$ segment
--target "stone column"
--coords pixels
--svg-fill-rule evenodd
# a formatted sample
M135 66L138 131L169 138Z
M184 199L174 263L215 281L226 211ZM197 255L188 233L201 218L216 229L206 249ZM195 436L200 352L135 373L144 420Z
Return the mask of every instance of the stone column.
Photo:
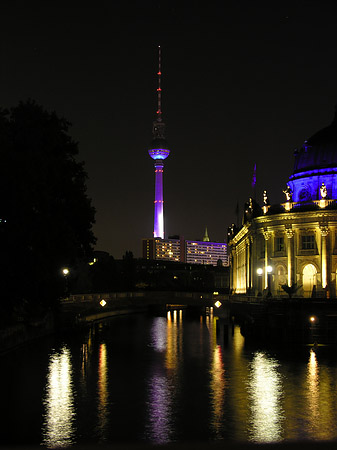
M231 283L232 283L231 288L233 293L235 293L236 288L237 272L237 250L236 245L232 247L232 267L231 274L232 272Z
M289 288L292 284L292 243L293 243L292 239L294 235L294 233L292 229L290 228L286 228L286 234L288 239L287 246L287 253L288 277L287 275L288 283Z
M263 233L265 241L265 259L264 278L264 288L265 290L268 286L268 273L267 269L268 265L268 241L271 236L271 233L266 230Z
M324 226L320 226L322 244L321 247L321 260L322 280L322 287L323 289L327 287L328 283L327 270L327 246L326 239L329 232L328 226L322 225Z
M250 256L249 266L250 270L249 275L250 282L249 284L249 288L252 290L254 286L254 253L253 240L254 242L253 236L250 236L249 239L249 258Z
M250 242L248 237L246 247L246 293L248 293L250 289L250 283L251 285L250 277L251 269L250 265L251 261L250 254Z

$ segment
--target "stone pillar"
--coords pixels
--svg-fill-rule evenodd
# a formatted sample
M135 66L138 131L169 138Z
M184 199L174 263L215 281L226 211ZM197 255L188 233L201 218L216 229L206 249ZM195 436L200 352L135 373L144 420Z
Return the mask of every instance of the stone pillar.
M287 275L288 283L289 288L292 284L292 249L293 243L292 239L294 235L294 233L292 229L290 228L286 228L286 234L288 239L287 246L287 253L288 277Z
M250 281L249 287L251 291L252 292L254 285L254 251L253 240L254 242L253 236L249 236L249 253L250 259L249 263L250 273L249 277Z
M250 243L249 239L247 239L246 250L246 292L247 294L250 290L251 284L251 278L250 273L251 275L251 269L250 265L251 261L250 252Z
M237 250L236 245L232 247L232 267L231 274L232 272L231 283L232 283L231 288L233 293L235 293L236 289L237 271Z
M327 287L328 283L327 270L327 246L326 239L329 232L328 226L320 226L321 236L321 261L322 281L322 287L323 289Z
M264 277L264 289L267 289L268 285L268 273L267 269L268 265L268 241L271 236L271 233L266 230L263 233L265 241L265 258Z

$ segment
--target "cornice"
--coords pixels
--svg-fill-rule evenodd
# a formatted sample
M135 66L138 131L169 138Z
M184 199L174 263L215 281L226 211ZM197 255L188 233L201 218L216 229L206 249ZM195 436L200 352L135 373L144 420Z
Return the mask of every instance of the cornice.
M278 222L283 223L290 223L306 221L313 221L311 222L320 221L330 221L334 220L337 224L337 210L332 210L330 211L311 211L291 212L287 212L279 214L269 215L256 217L251 221L256 223L256 225L260 227L261 225L266 226L274 224Z
M245 237L245 235L249 233L251 226L251 224L249 223L243 226L234 237L230 240L229 245L237 244L240 241Z

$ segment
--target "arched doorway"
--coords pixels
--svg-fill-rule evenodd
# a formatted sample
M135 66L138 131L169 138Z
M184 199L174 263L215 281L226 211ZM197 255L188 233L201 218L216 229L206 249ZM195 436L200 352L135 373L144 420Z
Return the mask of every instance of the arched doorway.
M281 287L281 285L283 285L287 284L286 269L283 265L279 265L276 267L275 280L275 287L277 291L277 294L280 295L285 294L285 292Z
M317 276L316 278L317 272L316 267L312 264L307 264L303 269L303 286L304 296L307 297L311 297L313 288L313 286L316 286L317 280L316 282Z

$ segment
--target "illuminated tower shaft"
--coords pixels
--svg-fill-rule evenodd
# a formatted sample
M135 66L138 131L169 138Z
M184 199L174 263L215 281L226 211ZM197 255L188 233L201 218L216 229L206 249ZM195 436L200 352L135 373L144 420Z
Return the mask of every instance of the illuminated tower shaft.
M163 239L164 237L164 212L163 189L163 171L164 165L163 160L155 160L154 167L155 165L155 189L154 212L154 237L159 237Z
M169 156L170 152L168 148L165 136L165 125L162 121L161 100L161 51L159 46L159 60L158 81L157 95L158 99L157 116L154 122L152 131L153 137L150 148L148 151L152 159L154 159L155 175L155 179L154 224L154 232L153 230L154 237L164 238L164 212L163 189L163 176L164 160Z

